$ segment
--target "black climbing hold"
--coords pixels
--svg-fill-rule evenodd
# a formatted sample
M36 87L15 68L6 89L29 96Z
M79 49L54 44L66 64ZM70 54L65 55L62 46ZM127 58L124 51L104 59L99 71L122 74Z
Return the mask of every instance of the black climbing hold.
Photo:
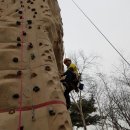
M34 13L37 14L37 12Z
M17 43L17 47L21 47L21 44L19 43Z
M40 91L40 88L37 86L36 85L33 89L34 92L36 92Z
M24 130L24 127L22 126L21 125L20 130Z
M18 62L18 58L16 57L14 57L13 60L13 62L17 63Z
M17 13L21 14L24 12L20 11Z
M33 48L33 44L31 43L29 43L28 48L28 50Z
M17 12L20 10L16 9L16 13Z
M39 45L40 46L44 45L40 42Z
M32 24L32 20L27 20L28 25L29 24Z
M18 99L19 98L19 94L15 94L11 97L13 97L13 99Z
M51 56L48 56L48 59L52 59Z
M43 8L43 5L39 6L42 8Z
M21 76L22 75L22 71L18 71L17 74L17 76Z
M22 15L21 17L20 15L20 19L23 19Z
M24 7L24 5L21 5L21 7Z
M31 54L31 59L34 60L35 59L35 55L33 54Z
M40 29L40 26L38 26L37 29Z
M21 22L20 21L16 21L16 25L21 25Z
M23 32L23 36L26 36L27 34L24 30Z
M33 78L37 76L37 74L36 73L32 73L31 76L31 78Z
M35 14L34 16L33 14L33 18L36 18Z
M50 66L46 66L45 69L46 71L50 71L51 70Z
M28 29L31 29L33 27L29 26Z
M30 3L33 4L33 2Z
M52 116L54 116L56 114L54 110L49 110L49 114Z
M21 41L21 38L19 37L17 37L17 41Z
M20 4L23 4L23 1L20 1Z
M32 7L32 11L35 11L37 9L33 8Z
M27 3L30 3L32 1L28 0L27 1Z

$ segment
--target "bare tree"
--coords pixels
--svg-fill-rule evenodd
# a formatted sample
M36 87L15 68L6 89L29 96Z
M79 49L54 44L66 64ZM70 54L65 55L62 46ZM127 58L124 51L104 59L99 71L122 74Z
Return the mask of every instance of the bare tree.
M130 96L128 92L128 89L124 88L121 83L120 85L118 81L118 83L113 81L112 79L111 84L106 80L105 81L104 75L100 74L99 76L102 81L104 85L105 90L106 94L105 92L107 99L107 101L103 109L104 109L103 113L106 117L107 121L106 123L111 127L113 127L113 129L118 130L129 130L130 128L130 102L129 98Z
M91 56L87 57L84 53L83 51L79 51L78 53L73 53L73 54L71 53L69 57L78 68L79 70L80 75L81 73L82 79L85 82L86 81L85 85L86 84L88 87L89 85L88 89L84 89L83 91L79 90L79 93L71 92L71 97L74 103L76 103L78 110L79 110L81 119L83 124L84 130L87 130L85 119L84 114L82 108L83 108L82 103L82 99L86 97L86 93L90 93L89 92L89 88L92 88L89 86L93 86L94 82L93 78L89 75L88 71L94 66L95 67L96 62L95 62L98 57L96 56Z

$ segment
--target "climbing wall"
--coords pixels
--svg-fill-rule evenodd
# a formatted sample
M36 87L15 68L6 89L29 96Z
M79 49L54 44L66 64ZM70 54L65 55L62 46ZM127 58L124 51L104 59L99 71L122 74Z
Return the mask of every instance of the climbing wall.
M69 113L66 108L65 100L63 94L63 87L59 79L59 72L62 72L63 68L62 62L63 54L63 45L62 36L63 38L62 24L60 16L60 10L58 5L57 0L0 0L0 130L72 130L70 118Z

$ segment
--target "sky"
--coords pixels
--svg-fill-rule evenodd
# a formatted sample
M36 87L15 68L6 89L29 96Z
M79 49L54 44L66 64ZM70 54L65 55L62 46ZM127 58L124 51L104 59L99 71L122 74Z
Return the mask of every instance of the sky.
M101 56L101 60L100 61L102 65L100 70L107 72L111 71L113 67L118 65L120 59L121 59L117 52L115 51L103 37L94 27L77 8L73 3L72 0L58 0L60 8L61 8L61 13L63 24L64 33L64 37L63 37L65 49L65 53L68 54L73 51L83 50L86 55L88 56L92 54L93 55ZM130 63L130 55L129 57L130 51L130 0L75 0L75 1L89 17L95 24L103 33L113 44L123 55Z

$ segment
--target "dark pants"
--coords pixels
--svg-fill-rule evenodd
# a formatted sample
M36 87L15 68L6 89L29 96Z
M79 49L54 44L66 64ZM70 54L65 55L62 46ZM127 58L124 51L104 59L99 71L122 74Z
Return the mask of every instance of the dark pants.
M70 101L70 97L69 93L73 90L75 89L76 90L78 82L79 81L75 81L77 80L76 76L77 75L70 70L67 70L66 74L66 78L65 79L61 81L65 87L66 89L64 93L64 94L66 101L67 105L67 109L71 108L70 107L71 102Z
M71 104L70 97L69 93L74 89L69 89L71 88L67 89L66 89L64 93L64 94L66 101L67 109L69 109Z

